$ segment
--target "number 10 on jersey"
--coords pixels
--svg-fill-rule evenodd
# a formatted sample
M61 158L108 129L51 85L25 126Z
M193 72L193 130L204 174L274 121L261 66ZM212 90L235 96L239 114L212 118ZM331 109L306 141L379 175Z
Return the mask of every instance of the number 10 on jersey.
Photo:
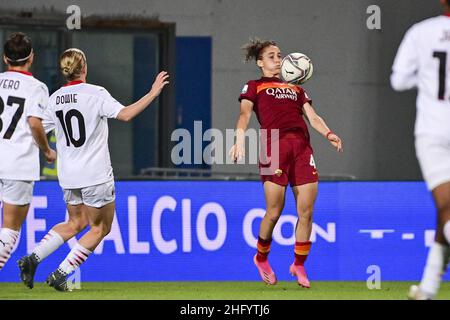
M85 123L83 115L79 111L75 109L71 109L64 115L62 110L57 111L56 114L60 122L63 129L66 140L66 143L69 148L71 144L76 148L80 147L84 144L86 140L86 136ZM75 139L73 134L72 119L76 118L78 124L79 130L79 138Z

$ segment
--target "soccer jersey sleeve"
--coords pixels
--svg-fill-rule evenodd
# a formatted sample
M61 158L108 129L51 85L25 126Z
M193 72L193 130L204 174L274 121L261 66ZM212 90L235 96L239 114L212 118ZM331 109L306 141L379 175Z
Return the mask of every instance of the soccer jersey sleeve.
M300 105L302 108L304 104L308 102L308 103L312 105L312 101L304 89L300 88L301 89L299 97Z
M242 99L246 99L252 101L255 105L256 101L257 94L256 89L256 85L254 81L249 81L243 88L239 97L239 102L243 101L242 100Z
M105 89L101 89L100 91L100 95L102 99L101 106L99 112L100 116L103 117L112 118L116 118L118 114L125 106L124 106L109 94L109 92Z
M30 101L27 109L26 110L26 116L29 117L31 116L43 119L45 109L47 108L49 97L48 88L44 85L40 85L31 96L31 101Z
M413 25L406 33L403 40L400 45L392 68L391 81L391 85L395 91L406 90L414 88L417 84L417 73L419 61L416 38L416 30Z
M44 110L42 118L42 124L46 133L48 133L54 130L55 128L55 124L54 119L52 116L50 109L48 107Z

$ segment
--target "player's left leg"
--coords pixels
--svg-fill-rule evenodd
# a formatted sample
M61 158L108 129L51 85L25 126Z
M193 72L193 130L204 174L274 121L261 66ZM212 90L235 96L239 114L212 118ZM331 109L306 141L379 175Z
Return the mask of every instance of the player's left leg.
M90 223L90 230L83 235L75 246L69 253L64 260L59 266L57 270L52 273L47 279L47 283L59 291L71 291L66 281L67 277L85 262L90 255L107 234L110 232L115 211L115 203L113 202L99 208L87 206L86 205Z
M27 215L29 207L29 204L23 205L15 205L3 202L3 222L2 227L0 230L0 271L9 259L11 255L12 250L19 237L19 231Z
M308 279L304 265L309 253L311 246L310 237L312 230L312 225L313 207L317 196L318 186L317 182L300 185L292 187L296 203L298 218L296 226L295 235L296 240L295 247L295 258L294 262L290 267L291 274L296 276L298 284L303 287L308 288L310 287L310 283Z
M47 283L52 287L59 291L70 291L71 289L68 285L66 280L68 275L75 271L81 264L85 262L90 255L107 234L110 232L115 213L115 191L114 180L103 184L87 187L82 189L82 195L90 225L90 230L82 236L76 245L72 249L64 260L59 266L47 279Z
M437 187L432 191L438 213L438 217L436 237L436 241L448 247L450 244L450 181Z
M13 249L20 235L19 231L27 215L32 198L34 182L30 181L0 180L0 201L3 201L3 222L2 227L0 230L0 270L2 269L10 257Z
M67 209L69 216L69 220L56 225L47 233L30 255L23 256L18 262L20 273L20 277L22 281L28 288L32 289L34 286L34 276L38 266L41 262L54 252L67 241L85 229L88 224L87 207L81 202L76 204L71 204L71 202L67 200ZM74 200L73 203L77 203Z
M432 190L433 197L436 205L438 219L435 240L429 251L422 279L418 288L413 287L409 297L414 298L414 294L417 298L428 299L433 299L438 292L444 274L448 266L450 251L449 247L450 239L450 182L447 182L438 186Z

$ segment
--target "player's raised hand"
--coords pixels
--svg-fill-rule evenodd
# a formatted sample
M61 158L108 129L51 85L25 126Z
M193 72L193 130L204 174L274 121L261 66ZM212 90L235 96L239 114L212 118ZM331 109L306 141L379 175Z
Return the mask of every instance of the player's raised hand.
M156 97L157 95L158 97L164 87L166 85L170 82L166 80L170 77L166 71L162 71L157 75L150 91L150 94Z
M332 133L333 134L329 134L328 137L329 142L335 147L338 152L343 152L342 140L336 134Z
M45 158L47 162L51 164L52 163L56 160L57 156L56 151L52 149L49 149L49 151L45 152L44 153Z
M232 146L229 152L229 155L232 161L235 162L242 160L245 156L245 149L241 146L237 144L236 144Z

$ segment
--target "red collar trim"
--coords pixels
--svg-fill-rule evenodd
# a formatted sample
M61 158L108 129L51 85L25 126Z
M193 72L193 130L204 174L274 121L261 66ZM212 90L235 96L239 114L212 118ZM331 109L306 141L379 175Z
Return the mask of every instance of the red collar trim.
M11 70L11 69L6 71L10 72L14 72L21 73L27 75L32 76L32 73L27 71L13 70Z
M445 16L450 17L450 13L444 13Z
M82 83L84 83L84 81L80 80L74 80L76 81L71 81L64 85L64 87L68 86L75 85Z

